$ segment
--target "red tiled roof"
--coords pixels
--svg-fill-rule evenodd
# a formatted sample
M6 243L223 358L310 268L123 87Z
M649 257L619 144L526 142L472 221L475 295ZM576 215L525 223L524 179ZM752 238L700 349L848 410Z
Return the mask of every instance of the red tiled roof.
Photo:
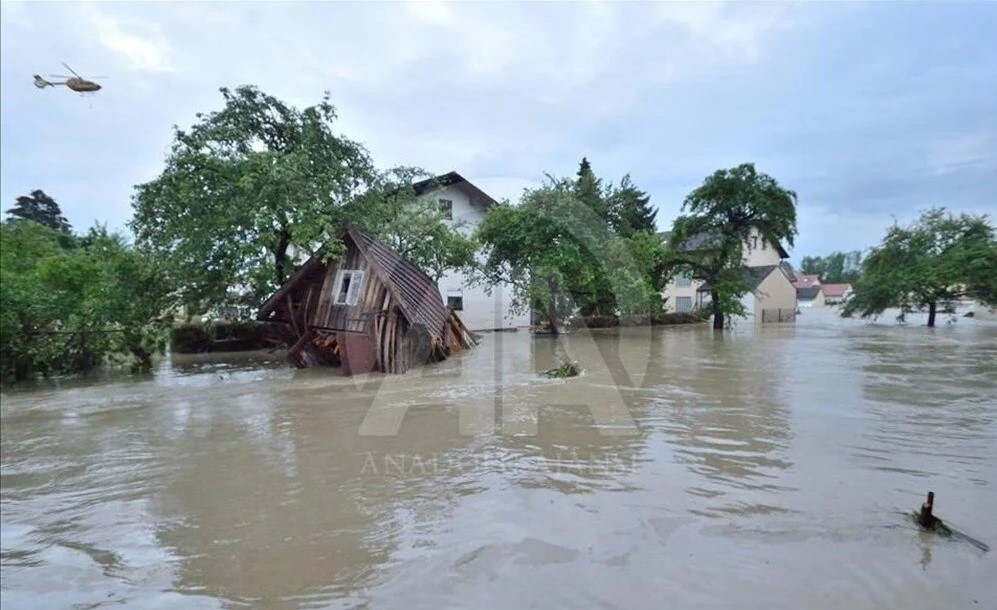
M821 287L822 291L826 297L840 297L844 295L846 291L852 287L847 283L842 283L840 284L823 284Z
M804 288L812 286L820 285L820 279L818 274L805 274L797 272L796 271L794 283L797 288Z

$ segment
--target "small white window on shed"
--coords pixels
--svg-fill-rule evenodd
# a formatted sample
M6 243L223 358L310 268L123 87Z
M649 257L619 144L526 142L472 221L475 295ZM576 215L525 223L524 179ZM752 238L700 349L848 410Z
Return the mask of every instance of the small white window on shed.
M691 312L693 308L692 301L692 297L677 297L675 302L676 308L676 312Z
M448 199L439 199L438 202L439 206L439 210L443 217L448 220L452 220L453 216L453 205L452 200Z
M449 289L447 295L447 307L455 311L463 311L463 295L461 289Z
M346 305L353 306L357 304L361 288L363 283L364 273L358 270L340 270L337 274L336 280L334 286L334 304L339 305Z

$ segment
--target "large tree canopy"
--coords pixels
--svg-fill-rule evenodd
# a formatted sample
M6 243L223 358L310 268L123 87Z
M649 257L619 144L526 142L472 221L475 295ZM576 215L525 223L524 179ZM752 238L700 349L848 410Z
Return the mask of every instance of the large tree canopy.
M66 234L70 234L71 226L63 215L58 203L42 190L34 190L29 195L17 197L15 206L7 211L8 215L14 218L32 221Z
M247 85L233 90L221 89L225 104L220 111L197 115L199 121L188 130L178 130L163 173L153 181L139 186L134 200L135 216L132 226L141 244L160 254L167 261L185 304L196 311L225 303L253 307L283 282L292 269L321 248L330 257L340 253L339 229L349 220L387 240L417 263L438 276L447 269L463 266L472 261L473 247L437 210L416 198L409 181L423 174L407 168L379 173L364 146L334 132L335 111L327 95L320 103L300 110Z
M769 243L786 243L792 247L796 233L796 195L793 191L782 188L775 179L756 170L754 164L748 163L729 169L716 171L686 197L682 207L683 214L675 219L669 238L669 263L673 270L707 282L711 288L711 308L714 329L724 329L726 315L743 315L740 299L747 289L742 282L743 247L754 229Z
M281 284L295 264L331 238L348 213L347 205L375 179L375 167L362 145L335 134L332 129L336 114L327 97L319 104L300 110L247 85L233 90L221 89L226 106L220 111L197 115L199 121L187 131L176 129L173 145L162 174L151 182L138 186L134 202L135 214L132 227L141 243L162 254L169 262L187 305L203 307L228 302L231 290L243 292L252 302Z
M558 333L561 319L578 308L584 313L646 313L660 310L660 281L654 274L661 271L662 247L653 235L641 232L629 239L613 234L604 218L593 211L591 203L578 199L579 185L577 180L551 179L539 188L526 191L518 207L504 204L491 208L478 228L477 237L484 247L486 256L480 270L485 283L508 282L514 287L513 305L521 310L532 306L547 320L552 331ZM612 300L614 310L600 312L597 305Z
M906 227L895 225L889 229L881 245L873 249L863 263L861 275L853 285L853 293L843 309L842 315L868 317L878 315L890 307L900 308L902 318L908 312L928 308L927 326L934 326L938 305L964 296L973 298L987 304L997 304L997 239L987 217L964 214L955 216L941 208L935 208L922 214L918 220Z

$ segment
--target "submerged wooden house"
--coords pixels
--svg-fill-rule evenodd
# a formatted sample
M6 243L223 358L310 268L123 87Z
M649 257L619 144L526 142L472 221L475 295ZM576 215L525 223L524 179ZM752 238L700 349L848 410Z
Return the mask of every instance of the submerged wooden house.
M436 282L412 262L351 223L346 226L342 235L346 252L337 260L323 262L320 254L309 259L261 306L257 318L274 324L289 346L289 358L298 367L317 365L342 366L347 374L372 372L402 373L414 365L438 361L474 345L474 338L457 315L444 305Z

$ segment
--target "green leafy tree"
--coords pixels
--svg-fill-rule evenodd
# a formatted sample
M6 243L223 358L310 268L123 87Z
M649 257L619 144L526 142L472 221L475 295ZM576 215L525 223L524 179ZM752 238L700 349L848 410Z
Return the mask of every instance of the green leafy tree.
M477 238L484 248L485 258L479 269L479 276L485 284L505 282L513 286L513 308L524 310L532 306L546 320L552 332L559 332L563 318L578 307L585 316L597 311L591 304L612 298L614 309L598 313L646 313L660 310L660 290L656 288L664 282L653 274L661 272L664 253L659 240L648 234L639 234L630 240L611 234L605 220L577 197L577 181L551 178L543 186L525 192L518 207L505 204L491 207L477 229Z
M571 211L577 216L583 216L590 228L608 236L612 231L612 219L609 200L607 199L602 180L596 176L588 159L583 157L574 182L574 196L576 203L585 208ZM610 283L603 267L593 265L591 268L598 276L582 290L576 290L573 296L583 315L612 315L617 307L614 293L608 288Z
M418 194L412 184L429 179L431 185L425 190L432 192L437 186L426 172L418 168L400 167L380 174L372 185L352 207L363 212L357 215L358 224L373 234L424 270L438 282L448 271L460 269L469 270L474 268L477 245L465 223L445 218L436 199Z
M589 161L584 156L580 163L574 187L574 193L578 202L587 207L596 218L608 223L610 218L608 204L604 196L602 182L594 173Z
M71 233L71 226L63 215L58 203L42 190L34 190L29 195L17 197L15 206L7 211L8 215L16 219L28 220L38 223L67 235Z
M103 228L95 228L77 245L64 247L64 233L33 222L17 222L1 224L3 246L0 261L0 368L5 378L24 379L33 374L86 371L105 361L132 355L137 368L151 368L153 355L165 346L170 290L155 258L134 249L119 235L109 233Z
M605 268L612 271L614 280L611 284L618 312L623 315L640 315L661 312L663 305L661 294L667 281L666 252L659 237L649 232L641 231L629 237L612 236L605 249Z
M445 270L473 263L473 245L430 204L415 197L410 181L423 174L407 167L379 173L364 146L333 132L336 114L327 96L317 105L300 110L249 85L233 90L221 89L225 105L220 111L198 115L198 122L187 131L177 129L164 172L155 180L137 187L133 228L142 247L154 252L167 262L172 282L180 288L182 301L193 312L221 305L254 306L279 286L296 266L321 249L328 258L341 254L340 228L349 220L389 241L415 262L439 277Z
M740 299L747 290L741 271L744 245L754 228L769 243L787 243L792 246L796 232L796 195L793 191L782 188L775 179L756 170L754 164L748 163L729 169L716 171L686 197L682 207L684 214L675 219L669 238L667 263L673 272L680 272L709 283L713 328L719 330L725 328L725 316L744 314Z
M151 182L138 186L134 200L135 216L131 225L141 245L164 257L188 307L203 309L230 302L230 292L239 291L246 302L254 304L282 283L292 269L320 246L333 239L342 223L350 217L350 203L373 183L377 173L364 146L332 132L336 113L327 96L318 104L299 110L249 85L232 90L220 89L226 105L219 111L197 115L198 122L187 130L175 129L173 145L162 174Z
M654 233L656 229L655 220L657 212L650 204L650 198L648 194L635 186L629 174L623 177L618 186L611 186L606 197L609 213L614 231L621 236L629 238L640 232Z
M861 272L862 260L862 253L859 251L843 252L836 251L826 256L804 256L801 262L801 272L808 274L817 274L824 283L850 283L855 281Z
M987 217L964 214L955 216L941 208L935 208L922 214L917 221L906 227L895 225L889 229L881 245L872 249L862 265L861 275L853 285L853 293L842 310L842 316L875 316L892 307L900 308L901 318L911 311L928 308L927 326L934 326L938 305L962 297L970 297L987 304L997 304L997 239Z

